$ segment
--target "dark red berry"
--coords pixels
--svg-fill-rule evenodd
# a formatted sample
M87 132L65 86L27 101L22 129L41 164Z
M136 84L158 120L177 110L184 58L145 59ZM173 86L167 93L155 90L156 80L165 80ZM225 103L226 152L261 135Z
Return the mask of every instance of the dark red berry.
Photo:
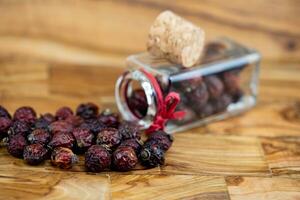
M40 116L42 117L39 117L43 119L48 122L49 122L49 124L57 120L55 118L51 113L46 113Z
M219 99L215 101L212 102L214 107L215 111L214 110L215 113L225 111L228 106L229 106L232 101L232 100L231 96L227 94L222 94L224 95L221 95Z
M96 135L105 128L107 127L96 118L95 119L91 119L85 120L85 122L80 125L81 128L85 128L90 129L88 130L92 131L92 133Z
M139 130L139 128L136 124L129 122L125 121L121 123L118 129L120 134L121 135L123 140L130 139L134 138L139 139L141 138L141 134Z
M167 132L161 131L157 131L152 133L151 134L146 142L144 146L147 146L147 142L155 142L160 146L162 150L167 151L171 146L174 140L172 135L165 133Z
M23 153L24 149L27 145L27 143L26 139L23 135L19 134L9 138L9 141L7 147L8 152L13 156L18 158L22 158L23 157Z
M21 121L14 121L12 126L11 127L8 132L9 137L11 137L15 135L21 135L25 137L29 134L31 130L30 126L26 123Z
M116 147L120 144L121 140L122 139L120 134L119 133L118 129L112 128L107 128L98 133L96 143L99 145L103 145L111 149L115 148Z
M72 166L76 164L78 161L78 157L73 153L71 149L62 147L58 147L54 149L51 155L51 163L54 165L59 167L63 169L67 169L72 168Z
M7 136L8 131L11 126L12 126L12 122L11 119L4 117L0 117L0 139L1 139Z
M84 120L79 116L72 115L65 119L66 122L70 124L74 127L78 127L81 126L82 123L84 123Z
M67 107L63 107L59 108L56 112L55 117L57 120L64 120L73 115L73 110L72 112L71 108Z
M88 171L95 172L100 172L110 167L111 161L111 156L107 149L102 146L98 145L92 145L85 154L85 167L86 167Z
M55 135L55 134L62 133L71 133L73 130L73 126L67 122L63 120L59 121L56 121L50 124L49 127L50 132Z
M37 129L43 129L47 130L49 125L51 124L46 120L45 119L40 117L41 118L39 118L35 121L34 128Z
M118 128L119 124L119 115L117 113L113 113L108 109L105 110L99 115L98 120L107 127L116 128Z
M204 79L205 83L207 87L208 92L211 99L217 99L223 93L224 87L223 83L222 82L218 77L219 76L211 75L210 76L206 76Z
M27 138L29 142L29 143L33 144L37 144L46 145L50 142L51 138L51 134L47 131L43 129L36 129L34 130L29 134Z
M70 149L74 147L75 141L74 137L73 137L72 133L57 133L59 134L54 134L48 146L53 149L57 147L63 147L70 148Z
M81 104L77 107L76 114L77 115L83 118L83 119L87 119L96 118L98 114L99 109L98 106L93 103L84 103L86 104Z
M119 171L128 171L134 168L138 162L138 159L135 152L133 148L126 146L122 146L124 147L118 147L114 152L112 156L113 168Z
M34 123L36 119L36 113L33 108L26 106L22 107L21 107L16 110L13 117L14 121L21 121L31 125L34 124Z
M48 151L43 145L39 144L32 144L27 146L26 146L23 153L23 157L26 162L31 165L37 165L44 161L47 157L48 153Z
M213 114L214 114L215 110L214 105L210 102L209 102L200 110L198 110L196 114L201 118L207 117Z
M155 167L159 165L163 165L165 161L164 155L164 151L156 144L158 143L153 143L155 144L144 146L142 149L139 155L139 159L140 159L142 165L149 168Z
M145 93L143 89L137 89L133 91L131 95L128 99L128 105L131 111L139 118L143 118L146 114L148 109L148 105Z
M3 117L11 119L11 115L9 113L6 109L5 107L4 109L4 107L0 105L0 117Z
M225 72L221 75L225 86L226 92L231 95L235 95L240 89L240 81L239 76L234 72L236 71L229 71Z
M73 130L73 135L75 138L77 145L78 148L82 150L88 149L91 145L92 147L94 137L93 133L88 129L81 128L77 128Z
M123 141L122 141L118 148L120 147L127 146L133 148L137 154L139 153L141 148L143 144L144 143L140 140L136 139L128 139Z
M185 94L187 98L187 100L186 104L191 106L195 111L198 111L202 109L205 105L207 102L209 98L209 96L206 85L202 82L196 89L189 91L188 90Z

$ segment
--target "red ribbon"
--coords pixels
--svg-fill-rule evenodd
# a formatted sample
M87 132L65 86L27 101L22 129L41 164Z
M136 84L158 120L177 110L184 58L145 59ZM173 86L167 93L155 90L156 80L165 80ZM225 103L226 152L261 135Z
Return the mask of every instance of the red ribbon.
M146 131L146 133L151 133L155 131L162 130L164 130L166 122L170 119L180 119L184 117L186 112L182 111L178 111L174 112L177 106L180 102L180 96L179 94L175 92L171 92L166 95L164 98L161 88L156 79L153 75L147 72L143 69L140 70L142 71L149 80L151 83L154 89L157 96L157 112L154 118L153 122L150 126Z

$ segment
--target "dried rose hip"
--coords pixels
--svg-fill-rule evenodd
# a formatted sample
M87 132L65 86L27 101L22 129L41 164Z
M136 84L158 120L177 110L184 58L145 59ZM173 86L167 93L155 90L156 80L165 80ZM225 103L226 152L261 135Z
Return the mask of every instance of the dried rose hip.
M12 126L12 122L11 119L4 117L0 117L0 139L1 139L7 136L8 131L11 126Z
M214 105L210 102L209 102L200 110L197 111L199 112L195 113L201 118L203 118L211 115L214 114L215 110Z
M135 139L129 139L122 141L118 148L120 147L127 146L133 148L137 154L139 153L141 148L143 144L141 140Z
M163 151L156 142L155 144L148 145L143 147L139 155L139 159L140 159L142 165L149 168L155 167L159 165L163 165L165 161L164 156L164 151Z
M11 119L11 115L9 113L4 107L0 105L0 117L3 117Z
M56 112L55 117L57 120L64 120L71 116L73 116L73 110L72 112L71 108L67 107L63 107L59 108Z
M122 146L124 147L118 147L114 152L112 156L112 158L113 168L119 171L128 171L134 168L138 162L138 159L135 152L133 148L126 146Z
M41 115L40 119L41 118L48 122L49 124L57 120L55 118L51 113L46 113L42 115Z
M211 99L217 99L223 93L224 87L223 83L222 82L217 76L213 75L209 76L206 76L204 79L205 84L206 84L209 95Z
M167 151L171 146L174 140L172 135L165 133L167 132L161 131L157 131L152 133L151 134L146 142L144 146L148 146L147 143L147 142L152 143L150 142L155 142L159 145L162 150Z
M225 86L226 92L231 95L235 95L240 89L240 80L238 74L235 73L235 71L229 71L225 72L221 75Z
M21 135L25 137L26 136L30 133L31 129L29 125L27 123L20 121L14 121L12 126L11 127L8 132L9 137L11 137L15 135Z
M74 147L75 141L75 140L72 134L70 133L57 133L59 134L54 134L48 146L53 149L57 147L63 147L70 148L70 149Z
M77 128L73 130L73 135L75 138L77 145L77 146L80 150L84 150L90 148L88 147L92 146L94 137L93 133L88 129L82 128Z
M119 124L119 115L117 113L113 113L108 109L105 110L99 115L98 120L107 127L116 128L118 128Z
M27 145L27 143L26 139L23 135L19 134L9 138L9 141L7 147L7 151L13 156L18 158L22 158L23 157L23 153L24 149Z
M229 106L232 101L232 100L231 96L227 94L222 94L224 95L221 95L219 99L215 101L213 101L213 105L215 110L215 113L225 111L228 106Z
M36 119L36 113L33 108L26 106L22 107L21 107L16 110L13 117L14 121L21 121L31 125L34 124L34 123Z
M111 149L115 148L116 147L120 144L121 140L122 139L120 134L119 133L118 129L112 128L106 128L99 132L97 136L96 143L99 145L104 145Z
M98 114L99 109L98 106L93 103L87 103L85 104L81 104L77 107L76 114L77 115L83 118L83 119L87 119L96 118Z
M72 115L65 119L66 122L70 124L74 127L78 127L81 126L82 123L84 123L84 120L79 116Z
M63 120L59 121L56 121L50 124L49 127L50 132L55 135L55 134L62 133L71 133L73 130L73 126L67 122Z
M54 165L59 167L63 169L67 169L72 168L72 166L76 164L78 161L78 157L73 153L71 149L62 147L58 147L54 149L51 155L51 163Z
M44 161L47 157L48 153L48 151L43 145L39 144L32 144L30 145L29 145L24 148L23 157L26 162L31 165L37 165Z
M139 139L141 138L141 134L139 130L139 127L133 123L125 121L121 123L118 129L120 134L121 135L123 140L135 138Z
M85 167L86 167L88 171L95 172L100 172L107 168L109 168L111 163L111 156L107 149L102 146L98 145L92 145L85 154Z
M36 120L34 124L34 128L37 129L45 129L45 130L49 128L47 127L51 124L43 118L40 118Z
M36 129L34 130L28 135L27 139L29 142L29 143L33 144L37 144L46 145L50 142L51 138L51 134L47 131L43 129Z
M80 128L85 128L89 129L92 133L96 135L105 128L107 127L99 121L99 120L95 118L96 119L91 119L85 120L85 122L80 125Z
M145 116L147 112L148 108L148 105L145 93L143 89L137 89L133 91L131 95L128 99L128 105L131 111L139 118L141 118Z
M189 91L185 93L188 102L184 102L188 105L191 105L193 109L197 112L203 108L206 104L209 98L209 96L206 85L202 82L200 85L198 85L196 89Z

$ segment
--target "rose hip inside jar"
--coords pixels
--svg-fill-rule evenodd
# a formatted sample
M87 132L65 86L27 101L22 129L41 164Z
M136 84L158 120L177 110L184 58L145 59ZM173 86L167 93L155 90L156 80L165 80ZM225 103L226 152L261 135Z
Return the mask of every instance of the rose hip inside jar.
M181 100L176 110L180 110L185 112L185 116L181 119L168 120L165 131L170 132L177 132L206 124L216 120L221 120L231 116L239 114L247 110L255 105L257 95L260 54L253 49L247 48L233 41L226 38L222 38L209 43L205 47L204 52L199 64L193 67L187 68L171 63L164 59L156 58L147 53L143 53L129 56L127 60L128 70L117 80L115 93L117 105L124 119L130 121L138 123L144 129L148 128L151 124L158 110L158 105L157 93L152 80L150 80L148 74L155 78L164 97L171 92L175 92L179 94Z

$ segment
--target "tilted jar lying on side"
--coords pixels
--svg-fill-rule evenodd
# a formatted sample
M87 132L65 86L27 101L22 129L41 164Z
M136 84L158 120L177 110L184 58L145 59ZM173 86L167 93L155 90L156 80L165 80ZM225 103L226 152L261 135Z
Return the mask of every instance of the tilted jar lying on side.
M206 124L216 120L221 120L226 118L243 112L254 106L256 102L257 93L260 55L257 51L243 46L233 41L226 38L221 38L206 45L199 65L189 68L185 68L179 65L173 64L163 59L155 58L147 53L132 55L128 57L128 70L117 80L115 93L117 105L124 119L130 121L136 122L144 129L148 128L151 124L157 112L157 93L153 85L153 81L149 80L149 77L145 75L145 71L155 77L160 86L161 90L164 96L173 91L180 94L181 101L176 110L186 111L183 119L176 119L168 121L165 131L170 132L177 132Z

